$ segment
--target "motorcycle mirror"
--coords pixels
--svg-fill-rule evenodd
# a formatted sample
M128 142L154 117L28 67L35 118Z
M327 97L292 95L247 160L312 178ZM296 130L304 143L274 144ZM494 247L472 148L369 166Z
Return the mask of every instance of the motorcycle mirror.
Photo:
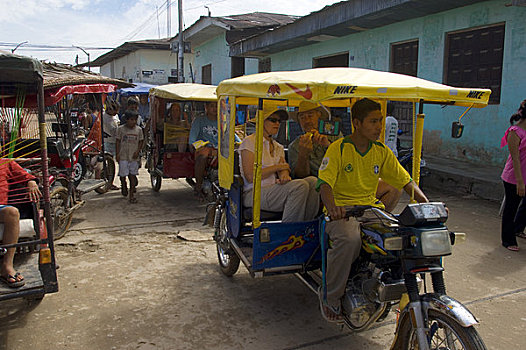
M456 121L452 123L452 138L459 138L462 136L464 128L464 126L460 121Z

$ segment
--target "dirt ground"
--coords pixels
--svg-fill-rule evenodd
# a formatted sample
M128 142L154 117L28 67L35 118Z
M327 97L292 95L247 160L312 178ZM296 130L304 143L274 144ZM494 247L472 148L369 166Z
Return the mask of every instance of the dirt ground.
M195 199L190 188L183 181L165 180L159 193L150 190L148 174L142 169L138 204L128 204L117 190L103 195L91 194L86 196L87 204L76 213L72 228L65 238L56 242L60 292L46 296L40 304L29 304L23 300L0 302L0 349L86 349L332 349L336 348L380 350L389 348L394 333L394 315L366 332L355 334L324 321L319 314L316 296L291 275L258 279L252 279L243 266L233 278L227 278L220 273L211 229L200 224L206 207ZM526 328L526 274L526 249L514 254L499 246L500 223L497 203L430 192L431 199L445 201L451 209L449 229L468 233L468 242L454 247L454 255L445 259L447 293L465 303L481 322L477 328L489 349L524 349L524 332Z

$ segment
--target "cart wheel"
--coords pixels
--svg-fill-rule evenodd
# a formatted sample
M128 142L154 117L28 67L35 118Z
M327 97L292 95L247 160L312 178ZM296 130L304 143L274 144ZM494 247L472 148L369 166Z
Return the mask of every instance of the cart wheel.
M115 172L116 168L115 163L113 157L109 154L105 154L104 158L106 163L106 173L104 177L106 181L106 185L102 187L95 189L96 193L103 194L109 191L113 183L115 176Z
M237 271L239 267L240 263L240 259L232 249L227 239L227 235L228 229L227 225L226 212L224 209L221 214L221 218L219 227L218 232L216 236L216 240L217 252L220 269L226 276L230 277L234 275Z
M50 194L50 203L51 213L53 218L54 232L54 239L57 240L61 238L65 235L71 224L73 216L68 207L68 200L69 194L67 189L61 186L58 186L53 188Z
M160 190L162 182L162 177L154 172L153 171L150 175L152 189L157 192Z

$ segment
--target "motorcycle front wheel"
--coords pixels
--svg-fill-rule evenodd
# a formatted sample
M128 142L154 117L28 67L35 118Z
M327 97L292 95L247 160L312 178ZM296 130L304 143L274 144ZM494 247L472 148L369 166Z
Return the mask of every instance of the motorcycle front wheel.
M486 346L477 331L473 326L468 327L464 327L455 320L442 313L433 310L429 310L428 321L428 326L429 330L428 339L430 339L429 348L431 350L454 349L459 350L487 350ZM401 346L397 349L406 350L414 350L419 349L417 335L411 324L410 317L406 317L402 325L400 325L399 335L401 342Z
M116 167L115 162L113 158L110 154L105 154L104 159L105 157L106 167L106 172L107 173L103 174L103 178L107 181L106 182L105 186L95 189L96 192L100 194L104 194L110 190L113 184L116 172Z
M216 240L217 252L220 269L224 275L230 277L234 275L237 271L239 267L240 263L240 258L231 250L230 246L226 237L228 228L227 225L226 211L222 209L218 235L216 233Z
M54 234L53 236L55 240L61 239L65 235L71 224L73 216L68 207L68 196L69 198L68 190L64 187L58 186L53 188L50 194L50 207L53 220Z
M161 187L162 181L162 177L158 174L154 172L151 172L150 174L151 186L154 192L159 192Z

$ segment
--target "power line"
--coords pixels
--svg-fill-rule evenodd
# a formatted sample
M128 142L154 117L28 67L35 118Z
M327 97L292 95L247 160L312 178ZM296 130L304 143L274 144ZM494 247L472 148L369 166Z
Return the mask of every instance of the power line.
M166 7L169 0L166 0L161 7L162 9L160 13L158 13L157 9L144 21L133 30L124 37L123 41L126 41L132 39L136 36L142 31L150 25L151 25L152 21L156 16L161 15L166 11Z
M160 13L157 8L146 20L139 25L133 30L124 37L123 41L131 40L132 39L139 34L145 29L151 26L154 18L162 15L166 12L169 0L167 0L161 5L161 9ZM203 5L201 5L185 9L185 11L196 10L194 9L199 9L206 5L214 5L228 0L216 0L218 1L207 2ZM176 3L178 0L174 0L170 2L170 6Z
M55 50L74 51L78 50L73 46L57 45L35 44L31 44L27 43L20 47L19 46L18 50L39 49L42 49L42 51L49 50ZM115 47L92 47L85 46L81 47L86 50L111 50ZM16 47L19 43L0 42L0 47ZM33 50L38 51L40 50Z

